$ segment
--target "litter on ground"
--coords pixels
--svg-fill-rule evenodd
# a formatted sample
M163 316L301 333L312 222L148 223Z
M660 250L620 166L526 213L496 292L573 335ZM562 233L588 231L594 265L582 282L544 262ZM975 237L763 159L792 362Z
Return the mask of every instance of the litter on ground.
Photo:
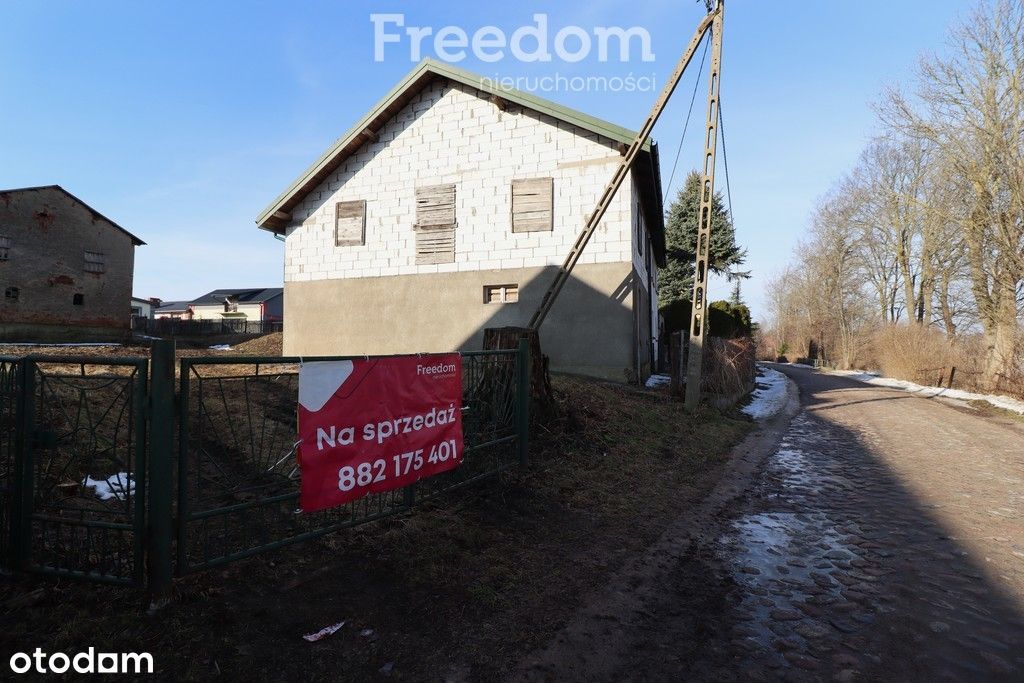
M335 633L345 625L345 620L323 628L317 632L305 635L302 637L309 642L316 642Z

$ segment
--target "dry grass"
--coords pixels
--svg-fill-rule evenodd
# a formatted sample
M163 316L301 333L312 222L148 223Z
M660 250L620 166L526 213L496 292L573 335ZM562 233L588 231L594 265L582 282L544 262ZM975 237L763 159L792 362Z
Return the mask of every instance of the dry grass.
M727 339L709 337L706 342L706 348L704 357L703 390L717 397L729 398L749 392L756 378L756 344L752 338L746 337Z
M936 330L915 325L886 326L875 334L870 343L871 356L878 370L886 377L934 385L943 371L948 378L949 369L959 361L957 349L948 342L944 334Z
M994 392L1024 398L1024 356L1017 363L1017 375L1001 378L997 387L987 387L982 383L985 352L983 340L977 335L957 338L951 342L941 331L914 325L897 325L884 328L875 334L869 345L871 369L877 369L885 376L931 386L948 386L951 369L955 368L953 388L982 393Z

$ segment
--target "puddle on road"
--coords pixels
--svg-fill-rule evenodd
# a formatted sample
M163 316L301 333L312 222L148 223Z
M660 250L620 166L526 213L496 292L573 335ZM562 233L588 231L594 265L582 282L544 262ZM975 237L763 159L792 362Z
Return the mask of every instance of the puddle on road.
M859 563L859 549L843 540L861 532L856 525L839 523L815 505L815 499L826 490L834 492L854 486L851 482L815 466L814 458L795 445L813 443L819 437L807 422L798 418L777 451L766 464L760 495L762 500L778 510L745 515L733 521L728 529L718 540L718 557L740 589L736 610L735 638L742 647L782 662L782 650L807 650L810 642L833 629L845 630L847 617L836 617L829 606L844 600L843 593L851 584L874 581L871 577L857 575L857 569L850 565Z

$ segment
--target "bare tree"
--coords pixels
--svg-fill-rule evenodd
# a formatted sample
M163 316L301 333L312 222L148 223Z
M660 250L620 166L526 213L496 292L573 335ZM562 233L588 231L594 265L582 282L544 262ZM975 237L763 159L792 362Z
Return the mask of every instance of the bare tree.
M985 381L989 388L997 388L1002 378L1014 376L1018 339L1018 306L1024 275L1024 4L1019 0L998 0L993 6L982 5L968 21L953 31L948 56L924 59L918 71L919 85L913 99L895 91L883 111L886 120L912 137L937 148L967 188L961 228L973 294L986 343Z

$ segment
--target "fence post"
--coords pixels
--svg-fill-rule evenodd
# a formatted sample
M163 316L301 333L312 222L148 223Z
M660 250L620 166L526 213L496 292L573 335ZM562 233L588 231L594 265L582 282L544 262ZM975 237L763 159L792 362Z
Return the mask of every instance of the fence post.
M174 482L173 461L175 426L175 342L171 340L158 340L153 342L151 350L150 415L149 433L150 437L149 498L149 566L148 587L153 607L158 607L169 598L172 579L173 495Z
M530 368L531 358L529 341L525 336L519 339L517 355L516 406L517 430L518 434L517 445L520 466L527 467L529 459L529 408L531 399L530 376Z
M956 366L952 366L949 375L947 387L952 390L953 386L955 375L957 369Z
M14 472L15 482L11 513L11 536L12 566L19 570L25 570L29 565L31 553L31 516L34 498L34 472L33 449L35 434L34 418L35 378L35 365L30 359L23 359L18 366L17 384L18 388L16 409L17 413L15 435Z

